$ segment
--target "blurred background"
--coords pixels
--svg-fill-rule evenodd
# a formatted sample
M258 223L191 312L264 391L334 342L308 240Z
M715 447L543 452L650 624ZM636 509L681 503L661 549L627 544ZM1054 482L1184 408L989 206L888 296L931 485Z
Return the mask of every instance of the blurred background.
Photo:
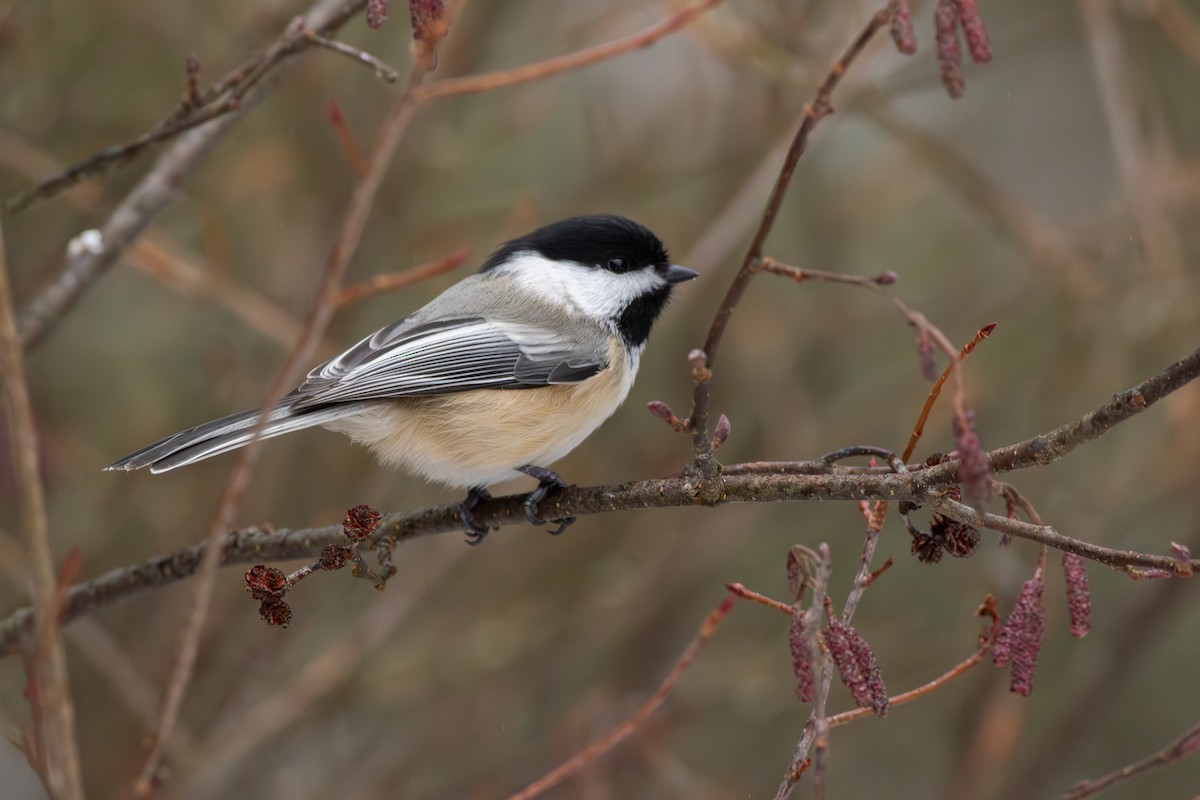
M964 368L984 447L1009 444L1074 419L1191 351L1200 341L1197 256L1200 249L1200 4L1186 0L980 1L995 53L990 65L965 65L966 96L951 102L939 83L930 2L913 2L919 53L905 58L881 35L852 69L801 163L766 253L797 266L862 274L896 271L895 293L961 344L986 322L999 325ZM777 504L588 516L558 539L530 527L508 527L474 549L452 534L410 542L395 553L399 572L381 595L345 573L316 576L288 595L296 617L287 630L265 628L236 569L223 570L162 797L495 798L523 786L617 723L652 693L731 580L786 600L785 556L792 543L831 545L834 598L843 598L857 564L864 524L851 504ZM541 82L429 104L406 133L351 267L351 283L470 248L471 260L455 273L349 306L334 319L322 357L428 301L508 237L570 214L611 210L644 222L702 279L682 287L656 331L627 406L556 468L581 486L673 474L687 461L689 442L643 410L652 399L689 411L688 348L698 346L747 245L805 101L876 5L832 0L730 0L678 34L621 58ZM86 578L202 539L234 457L222 457L161 476L100 472L119 455L179 429L259 403L309 304L345 209L354 176L326 115L334 101L365 148L400 90L349 60L324 51L307 54L268 98L222 139L145 238L28 357L57 554L80 547ZM1049 570L1047 632L1031 699L1009 694L1007 673L984 666L921 701L834 732L828 785L838 797L1047 798L1163 747L1200 716L1197 588L1189 581L1138 582L1093 564L1094 632L1079 642L1068 636L1061 574ZM305 3L0 0L0 196L151 128L180 101L189 51L211 82L274 38ZM872 292L759 277L729 327L713 387L713 409L733 420L722 461L802 459L858 442L902 449L926 393L911 329ZM630 740L548 798L771 797L810 710L795 700L784 616L744 604L733 611L657 715ZM1060 532L1109 546L1165 553L1173 539L1200 553L1200 387L1192 385L1053 466L1008 476ZM86 779L94 797L116 796L128 784L153 725L194 587L185 582L97 612L66 631ZM894 693L922 684L971 653L979 626L972 613L988 591L1006 612L1037 556L1029 542L1001 549L989 533L974 558L919 564L894 514L879 545L897 564L867 592L856 619ZM238 521L296 528L331 524L359 502L390 512L459 501L459 495L377 467L366 451L329 432L309 431L268 443ZM441 52L438 77L507 68L629 34L679 8L670 2L563 3L466 1ZM5 222L9 266L22 304L55 278L70 238L99 224L151 163L152 155ZM26 603L10 466L4 458L0 489L4 612ZM339 36L406 70L410 33L403 3L379 33L354 19ZM1198 759L1123 784L1108 797L1188 797L1200 783ZM30 724L20 661L0 661L0 714L11 731ZM0 744L0 794L35 799L42 791L18 749ZM937 407L917 456L952 449L947 403ZM831 710L851 705L843 686L834 685Z

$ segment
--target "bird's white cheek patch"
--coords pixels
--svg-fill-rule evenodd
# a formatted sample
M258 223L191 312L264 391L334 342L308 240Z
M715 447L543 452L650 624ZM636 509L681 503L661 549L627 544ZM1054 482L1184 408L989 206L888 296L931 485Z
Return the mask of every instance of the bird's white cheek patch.
M617 317L630 303L664 284L664 280L652 271L640 270L618 275L605 270L568 262L555 262L533 253L517 255L504 269L521 288L553 304L567 303L578 313L599 320L607 320Z

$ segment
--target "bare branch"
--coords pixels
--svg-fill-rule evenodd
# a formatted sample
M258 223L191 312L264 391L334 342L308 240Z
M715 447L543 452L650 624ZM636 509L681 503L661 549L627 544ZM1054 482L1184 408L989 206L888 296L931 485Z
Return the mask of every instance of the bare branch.
M60 586L50 539L40 459L41 452L13 310L3 232L0 228L0 369L16 486L20 518L33 575L33 605L36 615L32 652L28 654L28 696L41 735L35 743L50 797L82 800L84 792L67 664L61 633L61 605L66 586Z
M196 167L209 148L262 98L271 81L263 81L269 72L272 82L281 72L274 67L296 42L311 45L303 35L303 28L327 31L343 23L365 1L320 0L303 19L303 26L292 25L274 44L230 74L216 89L223 92L245 85L234 107L197 125L185 126L186 131L125 197L88 245L69 249L60 277L29 303L20 319L21 340L24 347L32 347L43 340L90 286L107 272L150 223L151 219L173 201L186 175ZM93 172L77 165L63 174L73 176L64 183L62 176L40 185L56 187L52 190L29 190L30 200L13 199L4 214L12 214L14 206L25 207L36 198L48 197Z
M523 789L509 796L506 800L529 800L540 795L580 771L634 733L660 707L682 675L695 659L704 643L714 634L718 626L735 605L735 598L733 592L724 598L704 620L696 634L659 687L637 710L611 731L563 763Z
M199 651L199 641L211 602L220 560L217 545L224 533L231 528L241 497L247 486L261 447L260 435L273 406L298 377L302 365L308 361L332 318L343 278L362 235L385 171L417 108L413 90L424 76L418 69L410 77L409 87L396 103L382 125L378 140L369 160L367 173L357 184L301 334L266 393L253 438L242 454L230 475L214 516L198 572L199 578L194 600L165 697L161 723L135 785L135 795L148 798L152 790L161 752L177 721Z
M1060 534L1053 527L1028 523L1002 516L983 512L944 496L934 505L935 510L958 521L978 528L983 527L1038 542L1065 552L1073 553L1125 571L1133 577L1160 577L1135 571L1136 566L1167 572L1162 577L1170 577L1177 574L1184 578L1200 567L1200 559L1193 559L1190 564L1181 562L1173 556L1162 556L1104 547Z
M397 290L431 278L453 270L465 262L469 254L469 249L460 248L437 260L418 265L402 272L376 275L366 281L346 287L340 290L334 299L334 303L338 308L380 294Z
M1168 746L1140 760L1112 772L1100 778L1082 781L1062 796L1061 800L1082 800L1093 796L1126 779L1156 768L1172 764L1200 750L1200 722L1192 726Z
M854 467L833 469L819 460L806 462L757 462L729 466L719 480L719 492L714 499L699 492L701 481L693 475L592 487L570 487L543 500L542 510L556 518L639 509L719 505L724 503L823 500L909 500L919 503L942 503L941 492L956 481L957 465L952 462L929 468L916 468L902 475L869 468ZM1037 466L1052 453L1053 461L1153 404L1200 374L1200 349L1077 421L987 454L993 470L1008 471ZM205 547L201 543L136 565L120 568L70 590L63 611L64 623L97 607L191 576ZM222 564L315 557L326 544L342 542L341 525L322 528L268 532L255 528L227 534L220 540ZM1176 570L1180 563L1172 557L1111 550L1062 536L1045 527L1018 523L1013 533L1108 563L1121 563ZM401 542L417 536L462 530L457 507L445 506L386 516L380 533ZM474 513L479 522L493 527L526 521L522 494L482 501ZM22 632L29 629L32 613L24 607L0 622L0 657L15 652ZM961 514L972 521L979 512L965 505ZM941 509L948 516L957 518L949 509Z
M750 280L759 270L765 244L800 158L805 151L812 132L820 121L833 112L832 95L847 69L879 29L888 25L898 6L899 0L890 0L887 6L875 12L868 23L839 59L833 65L819 86L813 100L805 106L803 118L792 140L751 244L713 319L703 347L710 369L714 362L727 325ZM707 426L709 388L707 382L697 382L693 395L693 409L690 416L693 433L693 448L697 467L706 472L705 462L711 461L711 441Z
M207 92L197 92L192 57L187 62L188 91L182 104L155 128L127 144L110 147L17 195L4 199L0 204L0 216L10 216L58 194L85 178L127 163L150 148L213 120L242 111L249 96L272 71L289 57L311 46L325 44L315 32L326 33L334 31L357 13L366 1L337 2L321 0L303 17L293 21L271 45L256 53L228 74Z
M509 70L478 75L432 81L418 90L418 99L427 100L448 96L490 91L541 79L584 67L651 45L668 35L682 28L722 1L720 0L702 0L682 9L664 20L630 36Z

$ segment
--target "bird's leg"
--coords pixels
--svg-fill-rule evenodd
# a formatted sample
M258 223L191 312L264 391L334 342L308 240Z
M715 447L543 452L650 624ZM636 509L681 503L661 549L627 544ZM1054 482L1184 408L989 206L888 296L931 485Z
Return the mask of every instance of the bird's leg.
M491 499L491 495L485 487L472 487L463 502L459 504L458 515L466 529L467 543L472 546L479 545L490 531L489 527L478 522L474 516L474 511L481 501Z
M558 474L548 469L532 465L524 465L515 469L538 480L539 484L537 488L527 496L524 502L524 507L527 518L533 525L542 525L547 522L537 514L537 506L548 494L551 489L560 490L568 486ZM562 534L577 519L572 515L564 518L552 521L558 523L558 527L550 532L552 536Z

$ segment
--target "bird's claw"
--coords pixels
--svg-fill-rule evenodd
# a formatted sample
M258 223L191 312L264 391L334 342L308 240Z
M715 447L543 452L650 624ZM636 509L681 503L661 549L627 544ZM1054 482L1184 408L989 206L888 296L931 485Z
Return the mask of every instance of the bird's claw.
M480 502L491 498L490 494L485 487L473 487L469 491L467 496L458 508L458 515L465 528L466 543L470 546L478 546L492 529L480 523L474 518L474 512Z
M568 486L558 474L548 469L531 465L516 468L520 471L538 480L540 484L525 498L524 505L525 515L531 524L538 526L544 525L548 522L538 514L538 504L545 499L551 490L560 490ZM577 519L572 515L561 519L551 520L558 525L554 530L548 532L552 535L560 535Z

